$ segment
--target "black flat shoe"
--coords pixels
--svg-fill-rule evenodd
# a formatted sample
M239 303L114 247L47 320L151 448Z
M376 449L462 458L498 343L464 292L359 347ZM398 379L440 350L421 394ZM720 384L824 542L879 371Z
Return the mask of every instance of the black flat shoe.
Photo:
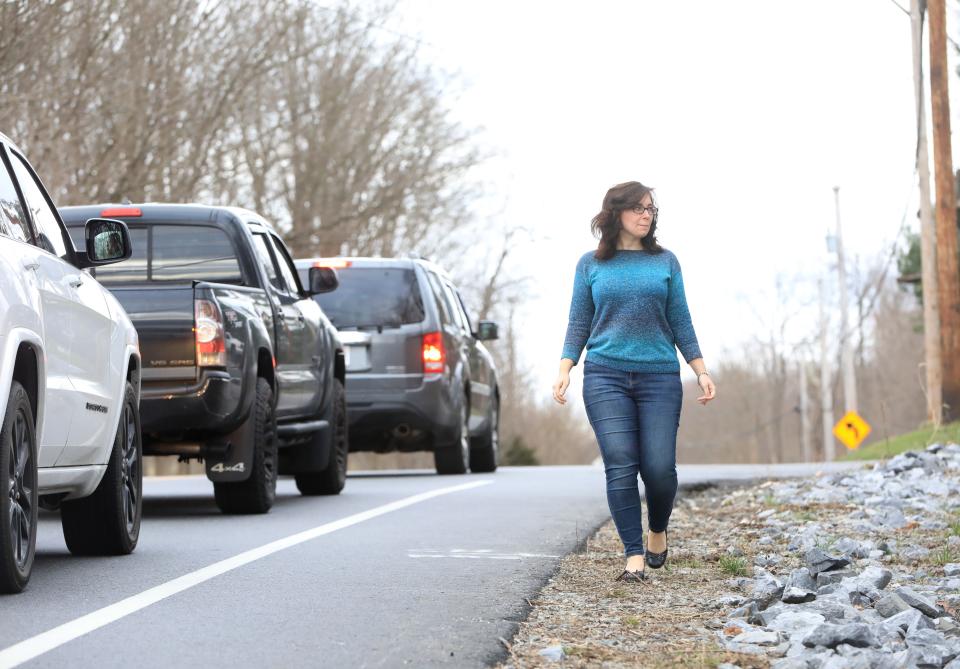
M668 547L662 553L654 553L648 550L645 550L645 564L654 569L660 568L665 564L668 554ZM668 538L665 529L665 540Z
M620 575L615 578L615 581L633 582L638 583L645 582L647 578L643 570L635 571L624 570Z

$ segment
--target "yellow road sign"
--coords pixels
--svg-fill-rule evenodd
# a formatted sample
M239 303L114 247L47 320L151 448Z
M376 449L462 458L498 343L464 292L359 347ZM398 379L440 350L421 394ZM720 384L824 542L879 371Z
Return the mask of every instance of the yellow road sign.
M852 450L858 448L862 441L867 437L871 430L870 425L854 411L850 411L834 426L833 433L847 448Z

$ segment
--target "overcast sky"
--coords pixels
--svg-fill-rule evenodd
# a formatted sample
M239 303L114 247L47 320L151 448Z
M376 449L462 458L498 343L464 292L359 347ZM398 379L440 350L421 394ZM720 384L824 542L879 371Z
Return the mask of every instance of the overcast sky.
M566 324L575 261L596 245L588 228L607 188L621 181L638 180L655 187L661 209L659 239L680 258L692 315L708 368L741 348L773 310L775 277L807 277L806 293L819 271L828 267L824 236L834 223L833 185L841 186L841 211L848 254L874 258L895 241L905 209L916 206L912 177L915 136L909 18L890 0L812 0L805 2L667 2L640 0L577 2L399 0L395 28L424 39L423 59L459 76L461 94L452 103L457 119L482 129L478 140L497 155L481 170L490 196L483 207L536 229L536 241L518 249L512 271L533 274L533 292L523 316L522 352L542 379L545 397L556 371ZM951 15L950 34L957 35Z

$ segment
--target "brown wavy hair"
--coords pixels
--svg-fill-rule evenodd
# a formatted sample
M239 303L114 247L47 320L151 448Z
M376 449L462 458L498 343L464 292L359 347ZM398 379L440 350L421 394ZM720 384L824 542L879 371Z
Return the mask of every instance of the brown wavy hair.
M621 228L621 212L638 205L647 193L653 198L653 189L634 180L612 186L604 197L601 211L591 220L591 231L599 240L598 248L593 257L601 260L608 260L615 254ZM657 216L654 215L648 234L640 240L644 249L652 253L660 253L664 250L656 240Z

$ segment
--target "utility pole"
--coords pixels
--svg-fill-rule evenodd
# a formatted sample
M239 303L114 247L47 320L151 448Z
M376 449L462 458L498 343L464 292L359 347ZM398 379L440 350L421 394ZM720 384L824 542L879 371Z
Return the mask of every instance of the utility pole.
M820 313L820 383L824 457L825 461L833 461L835 457L835 448L833 432L834 419L833 408L833 397L832 392L828 338L829 319L827 314L825 302L825 282L822 277L819 281Z
M941 355L940 350L940 320L938 310L937 266L936 253L936 229L931 206L929 176L929 158L927 141L922 49L925 0L911 0L912 39L917 126L917 165L919 181L920 201L922 286L927 409L928 420L939 428L943 411Z
M801 427L801 441L803 462L809 463L813 461L813 457L811 443L811 429L809 411L808 381L807 376L806 361L802 358L799 362L800 409Z
M928 4L932 124L936 191L936 248L941 344L942 384L944 416L948 421L960 418L960 277L957 254L958 250L956 208L951 150L948 86L949 70L946 55L946 23L945 0L930 0Z
M841 327L840 333L841 355L841 362L843 377L844 400L846 411L858 412L858 403L852 346L852 334L849 330L848 321L848 301L842 231L841 226L839 194L839 186L834 187L836 218L836 248L838 263L838 274L840 295Z

